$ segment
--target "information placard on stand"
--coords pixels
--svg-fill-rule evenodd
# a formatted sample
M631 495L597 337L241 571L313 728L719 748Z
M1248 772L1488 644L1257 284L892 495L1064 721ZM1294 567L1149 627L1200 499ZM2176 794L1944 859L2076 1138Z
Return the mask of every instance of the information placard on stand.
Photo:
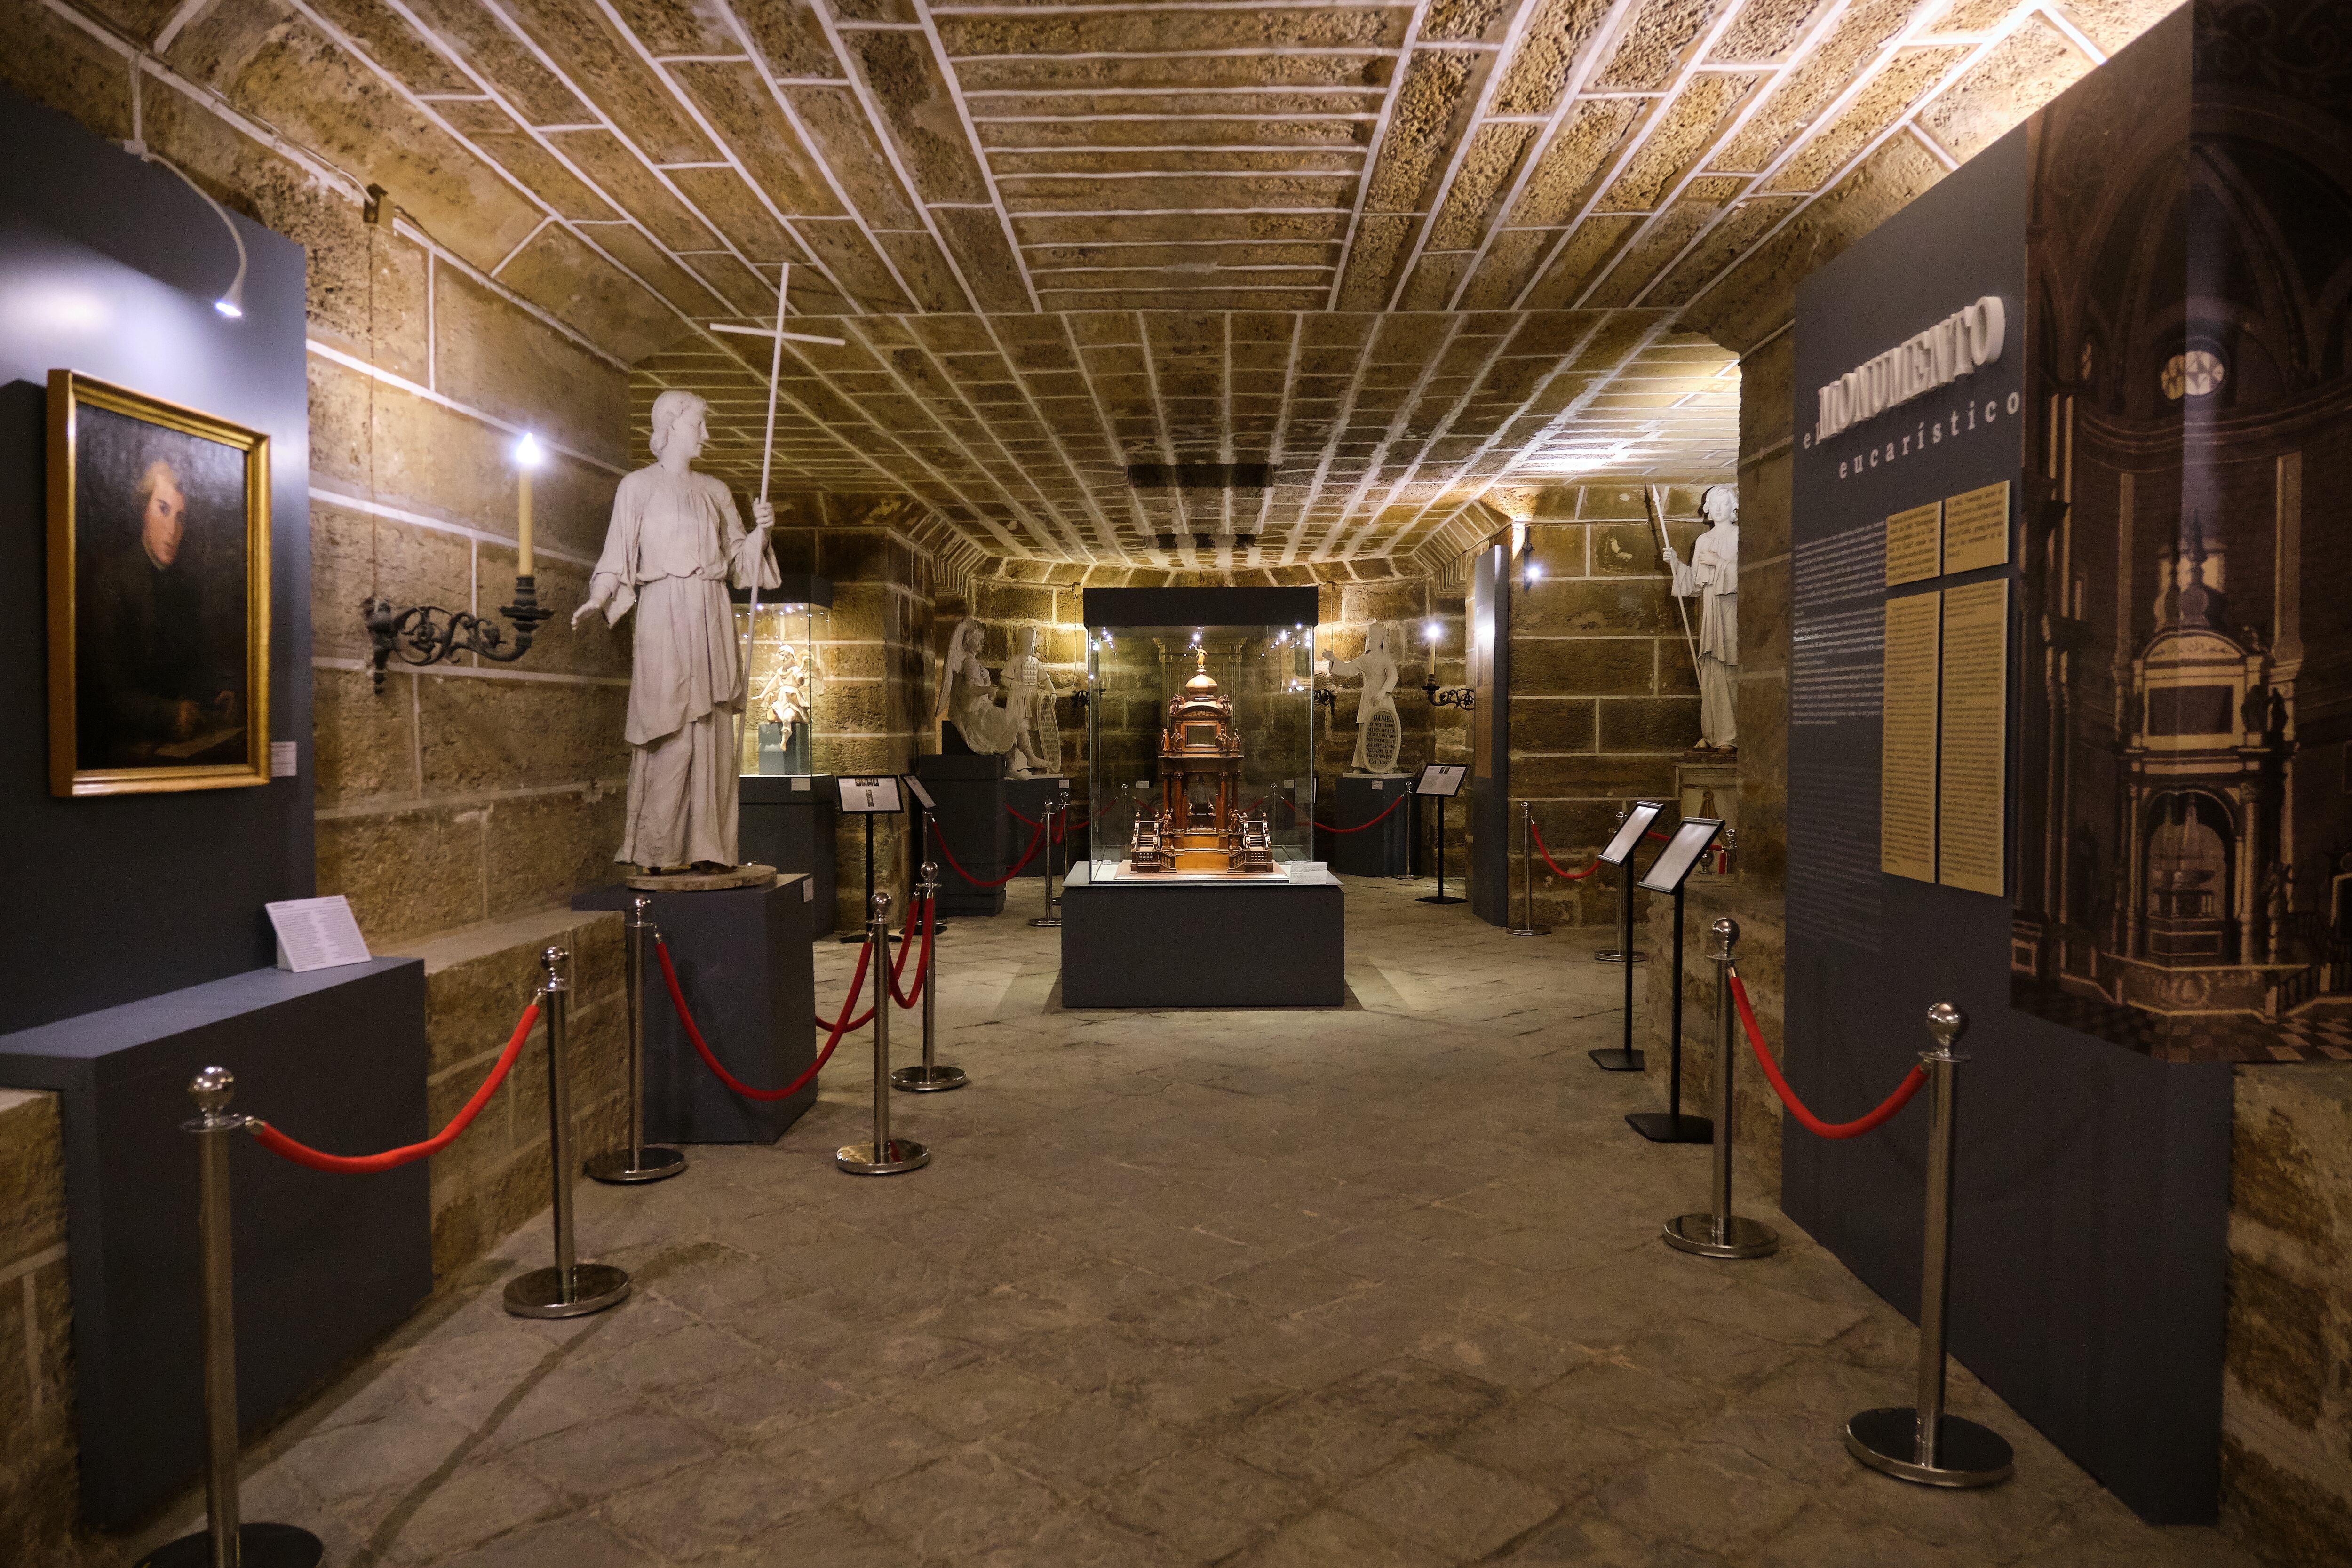
M880 815L900 815L906 808L899 775L842 777L836 778L840 811L865 817L866 910L871 911L874 890L874 818ZM866 940L863 927L843 932L838 939L841 945L860 943ZM889 941L900 941L899 933L892 932Z
M1654 1142L1710 1143L1715 1133L1712 1120L1681 1114L1681 1046L1683 1016L1683 942L1685 890L1687 879L1724 827L1721 819L1685 817L1638 884L1643 890L1670 894L1674 900L1672 952L1673 986L1669 1032L1668 1111L1631 1113L1625 1118L1635 1131ZM1728 1006L1727 996L1718 1003Z
M1620 947L1595 953L1597 961L1621 963L1625 968L1622 1046L1617 1047L1593 1049L1587 1054L1596 1065L1608 1071L1641 1071L1645 1058L1633 1045L1633 965L1644 961L1633 945L1633 858L1651 826L1664 809L1664 802L1639 800L1628 811L1615 834L1598 858L1617 868L1620 896Z
M1446 840L1445 832L1445 803L1458 795L1468 771L1467 765L1430 763L1424 766L1414 784L1414 793L1419 795L1434 796L1439 802L1437 826L1437 887L1434 894L1420 898L1417 901L1442 905L1461 903L1467 900L1458 896L1449 896L1444 892Z

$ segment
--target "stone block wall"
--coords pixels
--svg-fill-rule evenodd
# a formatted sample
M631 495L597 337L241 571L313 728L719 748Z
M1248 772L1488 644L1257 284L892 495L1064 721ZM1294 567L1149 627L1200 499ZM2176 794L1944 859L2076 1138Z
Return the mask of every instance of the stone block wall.
M541 952L552 945L571 953L566 1059L571 1072L575 1153L580 1162L626 1141L625 952L619 914L544 910L443 936L403 950L401 955L423 958L426 966L428 1123L440 1128L480 1086L543 978ZM449 1279L551 1203L546 1023L537 1023L510 1075L467 1133L429 1163L434 1273L436 1283Z
M1588 864L1612 835L1618 814L1636 798L1674 798L1676 765L1698 741L1698 696L1690 649L1641 488L1605 484L1540 488L1522 494L1526 535L1511 597L1510 786L1513 799L1529 801L1552 859L1570 871ZM1553 874L1538 857L1533 886L1536 921L1557 926L1606 926L1617 919L1617 891L1610 872L1570 881ZM1698 520L1699 484L1656 488L1668 531L1684 559L1706 525ZM1515 896L1522 882L1516 807L1507 853Z
M70 1308L58 1098L52 1094L0 1089L0 1561L33 1568L59 1568L84 1561L73 1544L78 1511L77 1449L73 1431Z
M2268 1559L2305 1568L2342 1568L2352 1563L2352 1073L2342 1064L2241 1066L2235 1082L2227 1344L2223 1389L2222 1527Z

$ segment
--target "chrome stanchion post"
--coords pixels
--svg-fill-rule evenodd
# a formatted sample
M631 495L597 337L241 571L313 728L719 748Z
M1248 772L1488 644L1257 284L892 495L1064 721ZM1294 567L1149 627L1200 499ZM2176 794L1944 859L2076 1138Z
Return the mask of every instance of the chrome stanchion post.
M887 892L875 892L869 902L868 939L873 944L875 972L873 989L874 1088L874 1134L870 1143L842 1146L836 1152L836 1166L845 1173L862 1174L896 1174L919 1169L929 1163L930 1152L919 1142L891 1139L888 1129L891 1075L888 1064L888 1024L893 1003L890 994L889 952L884 939L888 933L891 900Z
M1522 799L1519 826L1520 848L1522 863L1521 922L1507 931L1507 935L1523 937L1549 934L1549 927L1538 927L1533 921L1532 903L1532 868L1534 853L1532 840L1531 803Z
M1057 928L1061 923L1054 889L1055 834L1055 824L1059 822L1064 837L1067 835L1068 797L1066 792L1055 800L1047 802L1045 816L1045 828L1046 861L1044 868L1045 912L1041 918L1033 919L1029 923L1033 928Z
M922 988L922 1061L920 1066L898 1069L889 1076L893 1088L912 1092L946 1091L964 1087L970 1079L961 1068L935 1063L936 1035L937 947L934 940L926 956L920 981ZM922 880L917 893L928 904L936 899L938 864L927 860L921 868ZM935 905L926 916L934 938L937 931Z
M1926 1211L1916 1405L1865 1410L1846 1424L1845 1447L1859 1462L1893 1477L1926 1485L1961 1489L1990 1486L2009 1479L2014 1471L2014 1452L2005 1438L1979 1425L1946 1413L1947 1327L1956 1121L1957 1066L1969 1058L1952 1049L1968 1025L1962 1010L1942 1002L1928 1009L1927 1026L1937 1046L1918 1058L1930 1076L1931 1118L1926 1178Z
M187 1091L200 1114L182 1127L198 1139L199 1240L203 1323L203 1387L205 1427L207 1530L181 1538L142 1558L138 1568L311 1568L321 1562L324 1546L313 1533L291 1525L245 1522L240 1519L238 1415L235 1344L229 1155L232 1136L247 1130L249 1119L228 1112L235 1079L226 1068L210 1066L194 1074Z
M549 1057L548 1075L554 1267L529 1271L509 1282L503 1295L508 1313L529 1318L559 1319L588 1315L618 1305L631 1291L627 1272L609 1265L576 1261L572 1184L575 1170L571 1121L570 1071L567 1055L570 952L553 945L542 952L544 1009Z
M1717 920L1710 928L1719 945L1708 957L1717 963L1725 999L1720 1010L1713 1138L1712 1212L1680 1215L1664 1226L1663 1238L1672 1248L1701 1256L1726 1258L1765 1257L1777 1250L1780 1238L1771 1227L1732 1213L1732 1164L1735 1046L1738 1025L1735 1008L1729 1005L1729 976L1736 963L1737 922L1727 917Z
M666 1145L648 1146L645 1140L645 1089L644 1009L646 952L656 927L649 915L650 897L634 893L624 921L628 1049L627 1053L629 1147L593 1156L585 1167L590 1178L607 1184L635 1184L661 1180L680 1173L687 1163L681 1151Z

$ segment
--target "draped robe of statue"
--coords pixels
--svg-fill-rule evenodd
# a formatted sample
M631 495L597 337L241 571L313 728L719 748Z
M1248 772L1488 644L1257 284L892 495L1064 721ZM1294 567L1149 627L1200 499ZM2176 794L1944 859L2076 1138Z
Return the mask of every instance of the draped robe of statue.
M1696 635L1703 744L1725 750L1736 746L1734 693L1738 667L1738 525L1720 521L1696 541L1689 563L1669 557L1675 595L1699 598L1700 608Z
M712 476L672 471L658 463L631 473L619 483L605 546L591 580L591 597L603 595L608 625L635 608L634 668L624 735L632 748L625 832L616 859L639 866L674 868L699 861L731 867L737 860L740 763L733 721L745 698L738 634L727 586L773 588L782 582L762 534L746 532L727 487Z

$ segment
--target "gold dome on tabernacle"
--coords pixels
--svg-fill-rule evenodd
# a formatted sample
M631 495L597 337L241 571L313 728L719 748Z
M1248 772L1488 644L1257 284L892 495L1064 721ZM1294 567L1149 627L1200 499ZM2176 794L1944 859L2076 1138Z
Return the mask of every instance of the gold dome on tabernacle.
M1184 691L1195 697L1207 697L1219 691L1219 683L1205 671L1205 651L1196 647L1197 671L1186 683Z

